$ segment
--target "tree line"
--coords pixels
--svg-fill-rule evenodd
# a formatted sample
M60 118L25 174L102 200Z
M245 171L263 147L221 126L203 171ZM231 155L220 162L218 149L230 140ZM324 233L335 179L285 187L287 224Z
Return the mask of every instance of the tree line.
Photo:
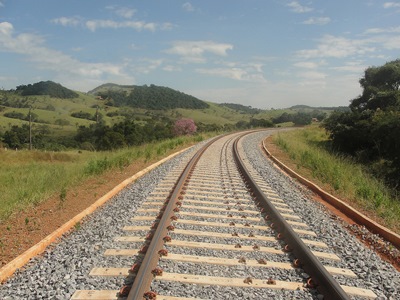
M172 127L172 123L168 123L154 122L153 120L149 120L143 124L140 124L130 120L126 120L111 126L105 125L101 123L88 126L80 126L74 138L79 145L80 148L86 150L96 150L100 151L105 150L112 150L128 146L132 146L173 137Z
M60 84L50 81L42 81L37 83L25 85L21 85L16 87L16 92L20 93L22 96L39 95L48 95L52 97L65 99L72 98L76 98L80 95L71 90L64 87Z
M371 67L365 70L364 75L359 81L363 91L361 95L351 101L349 112L334 112L324 121L323 126L329 133L333 149L340 152L348 154L368 165L369 169L375 174L385 179L388 183L396 188L400 189L400 89L400 59L388 62L382 66L375 67Z
M255 119L253 118L249 121L240 121L234 124L226 124L224 125L197 123L190 119L185 119L171 120L167 118L141 120L140 122L127 118L123 121L110 126L105 124L102 120L88 126L79 126L75 134L71 136L56 137L50 134L49 126L34 124L32 131L32 140L34 148L38 149L58 151L73 148L94 151L112 150L128 146L132 146L159 140L170 138L177 135L194 134L197 132L206 132L215 131L226 132L245 129L273 127L274 125L269 119ZM28 148L29 138L29 125L24 124L21 126L11 126L2 136L0 133L0 140L5 146L12 149L24 149ZM63 125L62 120L59 120L59 125Z
M194 97L167 87L152 85L148 86L147 85L141 86L132 86L132 90L128 91L111 89L97 92L96 95L106 100L106 105L119 107L122 106L127 106L147 109L158 110L181 108L192 109L202 109L210 107L207 103Z
M230 103L223 103L218 106L227 107L233 110L238 111L244 114L257 114L261 112L262 110L257 108L253 108L250 106L245 106L240 104Z
M273 123L276 124L288 122L292 122L296 125L302 126L311 124L313 119L316 119L317 121L321 121L325 119L326 115L326 113L322 111L318 110L314 110L311 112L301 112L301 111L294 114L285 112L280 115L280 116L273 118Z

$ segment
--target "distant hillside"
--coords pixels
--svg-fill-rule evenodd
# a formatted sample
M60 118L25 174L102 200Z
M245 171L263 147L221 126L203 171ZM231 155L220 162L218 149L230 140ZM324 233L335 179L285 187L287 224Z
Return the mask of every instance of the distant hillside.
M72 148L77 147L76 135L80 128L91 128L96 124L106 128L112 128L126 122L132 123L141 128L145 126L169 126L179 119L184 118L194 119L199 132L214 131L223 131L272 126L272 122L279 124L293 122L294 119L282 114L310 113L315 117L317 112L310 108L308 113L305 109L262 110L239 104L226 103L222 104L206 102L167 87L161 87L153 85L138 86L128 85L106 84L100 86L88 93L75 92L71 95L67 94L69 90L51 81L19 86L15 89L9 90L0 90L0 144L5 143L10 131L20 134L19 130L26 130L29 122L29 113L31 118L34 148L46 149ZM27 147L25 138L22 147ZM74 98L65 98L74 95ZM331 112L326 111L327 116Z
M296 105L289 108L290 109L294 110L305 109L312 110L316 109L319 110L336 111L348 111L351 109L347 106L329 107L313 107L305 105Z
M245 106L240 104L230 103L223 103L218 105L223 106L224 106L234 110L248 114L256 114L261 112L261 109L253 108L250 106Z
M156 86L154 85L134 86L118 85L110 83L100 86L87 93L99 96L105 100L108 105L120 107L123 106L127 106L139 108L158 110L182 108L189 109L204 109L210 107L207 103L194 97L167 87Z
M55 98L67 99L76 98L80 96L75 92L62 86L63 85L50 81L42 81L37 83L17 86L16 91L21 93L22 96L43 95L48 95Z

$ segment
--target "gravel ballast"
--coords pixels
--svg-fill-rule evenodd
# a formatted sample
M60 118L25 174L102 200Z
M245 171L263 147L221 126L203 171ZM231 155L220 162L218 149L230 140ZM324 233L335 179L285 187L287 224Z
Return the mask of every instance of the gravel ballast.
M0 300L21 299L69 299L76 290L119 290L124 281L123 277L97 277L87 276L93 267L123 267L130 266L135 257L115 257L102 255L106 249L140 247L139 243L122 243L114 241L114 237L128 235L121 229L125 226L140 225L149 225L150 221L132 221L132 217L145 214L135 212L145 201L149 202L146 198L171 171L182 170L184 162L187 162L201 145L197 146L153 170L122 191L102 207L82 222L80 228L63 237L60 242L51 247L42 255L33 259L23 270L17 271L15 275L0 286ZM251 170L264 178L264 182L268 184L318 237L319 241L326 243L329 247L329 252L333 252L342 259L338 262L330 262L329 265L350 269L357 274L358 278L351 278L340 276L334 276L341 284L374 290L380 299L400 299L400 274L389 264L381 260L377 254L367 248L346 230L340 222L332 219L330 213L326 211L322 205L314 202L310 194L297 183L281 173L265 158L260 149L260 142L271 132L267 131L249 135L243 138L239 146L241 152ZM154 285L158 291L177 296L194 297L201 299L322 299L316 291L295 291L273 290L268 291L251 288L240 289L236 288L211 286L203 287L195 285L157 281ZM190 263L181 263L162 260L161 264L178 272L183 270L223 277L227 268L219 267L213 271L205 265L200 266ZM230 251L201 250L166 247L175 253L209 256L217 256L238 258L240 254ZM297 271L292 271L286 275L280 270L267 269L260 272L264 277L272 275L298 279L305 275ZM229 269L234 274L244 275L248 269L245 265ZM198 226L178 223L176 229L200 230ZM235 239L224 239L208 238L212 243L234 243ZM255 230L237 228L239 234L248 234L251 230L256 234L263 234ZM262 246L269 246L281 248L278 243L266 243ZM221 233L232 233L229 229L220 228ZM172 237L178 240L182 237L171 232ZM259 258L259 253L253 253L249 257ZM276 259L272 255L266 254L262 257ZM282 261L288 262L287 256L282 256ZM202 220L199 216L192 220ZM251 240L243 244L251 245ZM199 236L195 240L202 240Z
M160 181L176 168L181 171L184 163L190 159L195 151L200 145L196 146L170 160L142 177L115 196L91 215L86 217L78 229L63 237L60 242L48 248L42 255L32 259L23 269L19 270L7 281L0 286L0 299L4 300L29 299L69 299L76 290L87 289L119 289L123 284L123 278L113 277L99 277L87 276L93 267L106 266L122 267L132 265L133 257L116 257L103 255L105 250L111 248L124 248L123 244L114 242L114 237L126 234L122 229L124 225L132 225L131 219L140 205L155 188Z
M280 172L274 167L270 161L266 159L259 145L261 140L267 137L267 133L258 133L247 136L242 139L241 145L243 153L251 159L246 160L257 173L265 179L265 180L296 213L318 236L319 240L325 242L341 259L337 266L353 270L358 277L357 279L341 277L336 279L342 284L370 289L376 293L380 299L400 299L400 273L391 265L383 260L373 251L369 249L355 237L348 232L341 223L331 218L331 214L320 204L312 200L311 194L296 182Z

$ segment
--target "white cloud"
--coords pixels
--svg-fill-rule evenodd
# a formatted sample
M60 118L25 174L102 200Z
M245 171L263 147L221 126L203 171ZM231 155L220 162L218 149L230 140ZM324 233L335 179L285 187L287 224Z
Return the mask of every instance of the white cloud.
M120 16L127 19L132 18L136 11L135 9L123 8L119 8L115 10L115 13Z
M260 63L249 63L248 66L249 68L253 68L256 72L260 72L261 74L263 72L262 68L264 65Z
M298 76L306 79L313 80L317 80L324 79L328 76L326 74L321 72L315 71L305 71L307 72L300 72Z
M347 57L353 55L364 55L367 53L375 52L373 51L377 50L373 47L369 47L371 40L354 40L341 37L337 37L330 35L326 35L321 39L320 39L319 43L315 49L297 51L297 56L308 59L310 58L325 57L342 58Z
M192 12L195 10L193 6L190 2L187 2L183 4L182 7L185 11Z
M109 28L114 29L125 28L129 28L134 29L138 31L147 30L152 31L154 32L157 28L161 28L158 24L154 23L147 23L143 21L129 21L119 22L111 20L90 20L85 22L85 24L88 29L94 32L95 31L100 28Z
M326 78L328 77L327 74L321 72L315 71L304 71L306 72L301 72L296 75L301 79L298 83L301 86L315 86L324 87L327 85Z
M365 39L364 41L369 44L374 45L382 49L389 50L400 49L400 36L397 34L391 34L387 32L389 31L382 31L382 34L377 34Z
M338 77L332 77L316 80L308 79L305 77L299 82L298 76L293 80L278 81L280 80L260 82L247 81L240 84L234 84L230 86L219 86L218 88L204 87L185 91L201 99L206 99L218 103L223 103L223 102L244 104L259 108L282 108L289 107L293 105L302 104L313 106L336 106L340 105L347 106L350 100L360 94L361 90L358 81L360 75L350 74L342 74Z
M392 8L400 8L400 3L398 2L385 2L383 5L383 6L385 9Z
M79 52L83 50L83 48L81 47L75 47L71 49L71 50L75 52Z
M143 31L145 30L155 32L153 31L160 30L164 31L173 29L175 25L169 22L161 23L128 20L124 21L118 21L107 19L87 20L86 22L83 18L75 16L77 17L63 17L52 19L51 22L58 25L67 26L76 26L81 25L94 32L98 29L104 29L109 28L114 29L125 28L129 28L133 29L137 31ZM123 10L121 9L117 10L113 7L108 7L108 9L115 10L117 13L125 18L129 18L134 15L135 10Z
M344 66L333 67L332 69L337 71L341 71L360 74L368 67L365 65L361 63L363 62L358 61L354 61L352 62L348 62L343 65Z
M318 68L319 65L317 63L313 62L309 62L303 61L305 62L299 62L294 64L295 67L310 69L314 69Z
M366 38L366 42L367 41L371 44L375 44L380 46L387 50L400 49L400 26L396 27L382 28L371 28L366 30L363 34L365 35L369 35L371 37Z
M77 26L81 23L81 19L78 17L59 17L61 18L56 18L51 20L51 22L55 24L59 24L63 26Z
M305 6L303 6L297 1L293 1L289 3L288 2L287 6L290 7L293 12L298 13L305 13L313 11L313 8Z
M165 70L163 71L172 72L177 72L182 71L182 68L181 68L177 66L169 65L167 65L161 69Z
M214 61L215 66L216 65L220 65L231 68L241 68L245 69L250 72L257 72L262 73L263 71L264 63L260 63L258 59L253 59L256 61L254 62L245 62L247 63L240 62L228 61L222 60Z
M396 27L384 28L372 28L368 29L363 33L366 34L373 34L390 33L400 33L400 26Z
M0 34L3 35L7 36L11 35L11 34L13 31L13 25L11 23L7 22L3 22L1 23L0 24Z
M215 76L233 79L235 80L244 81L264 82L266 81L264 77L263 70L262 71L263 64L250 62L250 63L225 62L224 62L216 62L220 65L222 65L226 67L206 68L199 68L195 70L197 73Z
M245 70L238 68L217 68L207 69L201 68L203 69L196 69L196 72L203 74L211 75L216 76L229 78L237 80L243 80L246 75L247 77L247 73Z
M202 56L182 56L179 62L179 63L186 64L202 64L207 62L206 58Z
M164 31L172 30L175 26L175 25L169 22L166 22L161 24L160 23L159 28Z
M0 77L0 81L18 81L18 78L17 77L1 76ZM1 90L3 87L0 87ZM1 8L1 4L0 6Z
M136 71L143 74L147 74L154 70L158 68L163 64L163 60L161 59L152 59L144 58L140 60L141 65L136 67L135 66L135 71Z
M384 40L382 43L385 49L389 50L400 49L400 36L395 36L397 37L392 37Z
M204 56L207 52L208 53L220 56L226 56L228 50L233 50L233 45L224 43L218 43L211 41L175 41L170 49L165 50L164 52L169 54L173 54L181 56L183 62L201 63L205 61Z
M135 9L111 5L105 7L106 9L111 11L115 13L117 15L124 18L129 19L133 17L133 15L138 11Z
M133 42L130 46L130 49L134 50L138 50L141 48L139 46L134 43Z
M0 1L0 7L4 7L4 3L3 5L2 1Z
M325 25L329 23L330 23L331 19L328 17L312 17L307 20L303 22L303 24L310 25Z
M127 75L124 71L126 64L95 63L85 63L71 57L59 51L47 48L44 44L44 39L39 35L22 33L18 35L14 35L14 29L12 24L7 22L2 22L0 25L0 51L15 53L25 56L29 62L33 62L38 69L45 69L55 72L56 76L69 77L71 81L75 81L78 86L83 82L93 80L97 82L103 80L129 80L133 81L133 78Z

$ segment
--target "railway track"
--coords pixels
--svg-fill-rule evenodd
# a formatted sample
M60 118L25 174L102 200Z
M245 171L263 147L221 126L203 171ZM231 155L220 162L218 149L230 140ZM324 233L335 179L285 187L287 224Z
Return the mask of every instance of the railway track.
M338 284L337 278L357 276L352 270L335 267L339 258L286 203L291 199L283 199L253 170L240 146L240 134L232 134L212 141L197 153L182 172L183 166L170 173L147 198L131 221L131 225L123 227L125 234L113 238L122 246L117 249L107 249L103 255L125 258L129 257L132 262L130 266L113 265L93 268L89 276L109 276L124 277L124 286L119 290L77 290L70 299L208 299L221 298L244 299L265 299L271 297L278 299L321 299L325 299L376 298L371 290Z

